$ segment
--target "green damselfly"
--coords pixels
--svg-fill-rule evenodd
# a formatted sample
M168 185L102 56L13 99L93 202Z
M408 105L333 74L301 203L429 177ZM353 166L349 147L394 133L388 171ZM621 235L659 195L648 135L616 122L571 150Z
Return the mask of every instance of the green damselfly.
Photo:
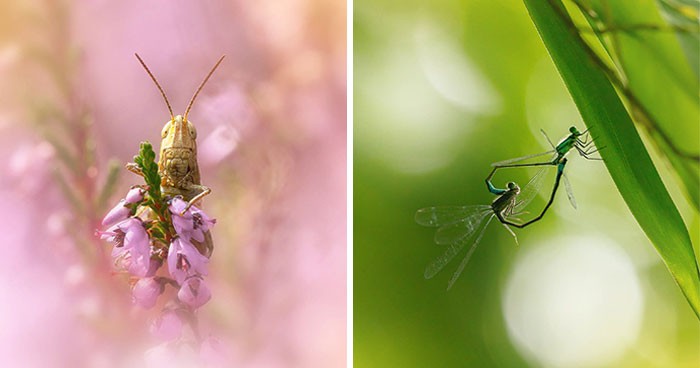
M598 151L593 145L593 140L587 130L580 132L574 125L569 128L570 134L564 138L555 146L543 130L540 131L545 137L552 148L552 150L497 162L490 165L497 168L514 167L524 167L548 165L558 165L563 158L574 148L582 157L591 160L602 160L596 157L591 157L592 154ZM529 163L515 164L518 162L546 155L554 155L550 161L534 163Z
M568 198L573 207L577 209L577 206L570 183L567 177L563 172L563 168L562 162L567 154L574 148L579 154L579 155L589 160L603 160L600 158L591 156L599 150L593 144L593 140L590 136L588 130L581 132L574 125L569 128L570 134L565 137L555 146L543 130L540 130L552 148L552 150L497 162L492 164L494 168L490 174L485 180L489 191L495 194L491 179L497 170L505 168L532 167L554 165L559 167L558 171L562 171L557 173L557 179L555 183L555 191L558 186L560 177L563 176L563 179ZM552 155L549 161L525 163L517 163L520 162L546 155ZM520 227L526 226L540 219L540 217L530 222ZM552 194L550 201L554 196Z
M498 219L518 243L516 235L508 226L521 228L541 219L544 214L552 203L567 161L566 157L562 158L559 164L554 186L548 203L538 217L523 224L516 223L510 220L518 220L517 216L526 213L525 209L539 191L544 179L544 170L540 170L530 180L522 190L515 182L509 182L506 189L500 189L493 187L492 193L499 196L489 205L453 206L441 206L424 208L417 211L415 215L415 221L420 225L438 228L434 239L437 244L444 244L448 246L444 253L433 261L426 267L424 275L426 279L432 278L448 264L466 245L471 244L470 248L448 283L448 291L460 275L468 262L480 241L487 227L494 218Z

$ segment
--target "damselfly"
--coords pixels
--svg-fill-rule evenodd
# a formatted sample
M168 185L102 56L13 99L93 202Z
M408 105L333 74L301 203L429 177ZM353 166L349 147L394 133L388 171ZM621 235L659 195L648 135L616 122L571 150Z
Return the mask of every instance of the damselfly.
M490 192L494 193L494 187L490 181L497 170L506 168L527 167L532 167L554 165L558 166L558 171L563 171L563 165L561 165L566 155L574 148L579 154L579 155L589 160L603 160L600 158L591 156L599 150L593 145L593 140L587 130L581 132L573 125L569 130L570 134L564 138L555 146L543 130L540 130L552 148L552 150L497 162L492 164L494 168L486 180L487 187ZM570 183L566 175L558 172L555 187L555 191L558 186L559 176L563 176L564 185L566 190L568 199L575 209L577 206ZM518 163L519 162L547 155L551 155L551 160L540 162ZM522 226L523 227L540 219L538 218ZM554 197L553 194L550 199Z
M522 190L515 182L509 182L506 189L497 189L491 185L491 192L499 196L490 205L448 206L429 207L418 210L415 215L415 221L420 225L438 228L434 238L436 243L448 245L446 251L427 266L424 275L426 279L432 278L440 271L467 245L472 245L448 283L448 291L458 278L468 262L480 241L487 227L494 218L498 219L514 238L517 244L517 236L508 226L513 226L521 228L541 219L544 214L551 204L559 184L567 159L563 158L558 166L557 174L549 201L541 213L534 219L521 224L512 221L521 221L517 216L527 213L525 209L539 191L542 185L544 177L544 170L540 170L527 184Z

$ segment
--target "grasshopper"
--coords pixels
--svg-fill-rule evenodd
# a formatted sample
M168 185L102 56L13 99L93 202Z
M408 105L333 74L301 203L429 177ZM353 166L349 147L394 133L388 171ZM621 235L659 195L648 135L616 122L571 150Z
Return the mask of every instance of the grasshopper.
M225 56L221 57L212 68L196 90L183 115L174 115L170 104L164 91L145 63L138 54L134 54L159 90L168 108L170 115L170 120L165 123L161 133L161 142L158 163L158 171L161 178L161 191L164 196L182 196L188 203L185 211L195 204L199 206L202 198L211 192L210 188L201 184L199 168L198 169L196 140L197 134L194 124L187 117L198 94L222 61ZM210 257L213 250L213 243L210 232L206 232L204 242L200 243L192 239L194 246L205 256ZM125 168L136 174L143 176L141 169L134 163L128 163Z

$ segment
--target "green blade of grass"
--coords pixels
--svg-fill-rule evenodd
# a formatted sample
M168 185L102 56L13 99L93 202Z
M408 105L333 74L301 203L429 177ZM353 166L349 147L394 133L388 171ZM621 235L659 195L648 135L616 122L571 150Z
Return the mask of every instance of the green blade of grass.
M658 147L669 160L685 188L686 194L696 209L700 209L700 178L697 159L692 159L682 155L697 157L700 147L700 102L698 98L698 82L683 52L676 34L664 20L653 0L616 1L604 0L593 0L588 3L594 11L604 17L604 23L620 30L606 33L614 46L616 57L627 81L628 91L644 109L637 121L647 126L652 138L656 141ZM634 30L635 25L659 26L659 29ZM659 93L659 86L663 86L663 93ZM677 152L668 144L672 144Z
M640 226L654 245L697 316L700 317L700 274L689 234L677 209L660 178L624 106L610 82L591 56L559 0L544 1L540 0L524 0L530 15L573 99L585 123L595 136L598 147L606 147L599 151L620 193Z

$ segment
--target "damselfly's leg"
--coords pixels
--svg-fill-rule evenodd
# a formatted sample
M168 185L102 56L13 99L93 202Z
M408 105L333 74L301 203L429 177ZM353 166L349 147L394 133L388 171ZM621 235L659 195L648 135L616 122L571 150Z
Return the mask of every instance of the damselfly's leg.
M531 220L523 224L514 223L504 218L500 213L496 212L497 218L504 224L510 225L519 228L523 228L542 219L544 215L549 208L553 202L555 195L560 183L564 170L564 168L568 160L565 157L558 166L557 174L553 188L549 200L542 211L538 216Z
M592 154L596 153L600 149L596 148L595 148L587 150L578 146L579 145L574 145L575 149L579 152L580 155L586 159L591 160L602 160L602 158L596 157L591 157ZM605 147L601 147L601 149L603 148Z
M556 148L555 146L546 133L543 129L540 129L540 131L544 136L552 148L556 150Z
M519 247L519 243L516 234L505 224L503 224L503 225L513 237L515 241L517 247L518 245Z

